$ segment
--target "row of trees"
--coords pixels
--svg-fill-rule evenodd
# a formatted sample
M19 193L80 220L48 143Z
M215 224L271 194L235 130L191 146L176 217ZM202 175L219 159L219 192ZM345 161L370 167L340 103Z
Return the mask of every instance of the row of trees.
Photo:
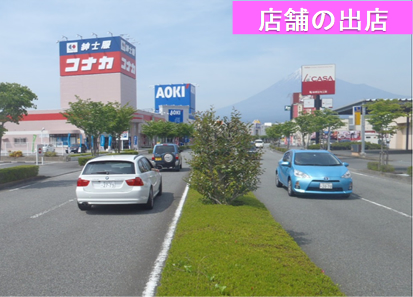
M164 143L168 138L176 138L191 137L194 132L194 127L192 124L184 123L176 123L165 121L147 121L146 124L142 128L142 133L152 139L156 137L160 138ZM151 143L152 146L152 140Z
M402 117L411 117L412 111L412 103L408 102L401 105L398 99L388 100L380 99L366 104L367 112L366 119L372 126L372 127L378 134L381 146L381 153L380 164L387 164L388 160L388 149L385 139L394 135L401 126L397 125L396 119ZM288 138L297 132L301 133L303 140L303 146L307 147L306 140L311 133L328 130L328 135L327 139L330 139L330 132L345 125L336 113L328 109L321 110L317 110L312 113L302 113L292 121L274 125L266 129L266 133L269 138L279 139L283 136Z
M84 100L77 96L76 95L77 101L69 103L70 108L65 110L61 113L67 120L67 122L72 124L84 131L86 135L91 136L93 140L93 147L92 154L94 155L98 154L98 142L102 134L106 133L115 137L120 142L121 135L124 131L129 130L130 123L136 110L127 104L123 106L118 102L109 102L105 104L101 102L92 101L91 99ZM120 147L118 145L118 152L120 151Z
M306 140L312 133L327 130L328 132L328 138L329 140L331 131L339 128L345 125L336 113L328 109L322 110L317 110L312 113L302 113L296 118L292 121L285 122L281 124L272 125L266 129L266 133L269 138L278 139L284 136L288 138L297 132L301 132L304 147L307 147L308 143ZM289 141L286 146L289 147Z

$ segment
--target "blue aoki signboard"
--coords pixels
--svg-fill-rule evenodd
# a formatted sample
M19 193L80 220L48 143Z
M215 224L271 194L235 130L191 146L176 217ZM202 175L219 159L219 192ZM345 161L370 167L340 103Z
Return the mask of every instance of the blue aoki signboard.
M195 113L195 86L191 84L173 84L169 85L155 85L155 112L159 113L159 106L164 105L178 105L189 106L189 114L191 115Z
M175 109L169 109L168 114L169 118L168 119L170 122L181 123L183 122L183 110Z

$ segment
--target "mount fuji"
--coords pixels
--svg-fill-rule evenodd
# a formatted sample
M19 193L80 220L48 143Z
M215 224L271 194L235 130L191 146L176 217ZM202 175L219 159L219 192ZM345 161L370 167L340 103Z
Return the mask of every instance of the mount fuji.
M243 122L251 122L257 119L262 123L267 122L283 122L290 119L290 111L284 111L284 106L291 104L292 93L301 92L301 68L266 89L249 98L234 104L222 108L216 109L216 115L221 117L225 116L229 116L234 108L241 113ZM333 98L333 109L341 107L363 99L376 98L406 98L406 95L401 95L392 93L363 84L353 84L336 78L336 95L324 95L320 98Z

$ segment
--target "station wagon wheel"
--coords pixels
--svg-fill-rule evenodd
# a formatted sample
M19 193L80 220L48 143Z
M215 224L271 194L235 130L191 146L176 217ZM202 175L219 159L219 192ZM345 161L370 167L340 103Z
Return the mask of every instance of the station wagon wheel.
M275 183L276 181L276 187L282 187L283 185L279 180L278 171L276 171L276 178Z
M149 191L149 195L147 203L145 204L145 208L149 210L152 209L153 209L154 204L153 195L153 191L152 186Z
M289 197L290 196L295 196L295 193L292 187L292 182L290 178L288 181L288 185L287 189Z
M162 181L161 179L160 183L157 196L161 196L162 194L163 189L162 186Z

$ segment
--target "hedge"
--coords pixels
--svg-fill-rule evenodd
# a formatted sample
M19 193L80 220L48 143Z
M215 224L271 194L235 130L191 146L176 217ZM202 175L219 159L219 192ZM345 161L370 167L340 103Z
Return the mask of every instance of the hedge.
M410 176L412 176L412 166L409 166L407 169L407 174Z
M367 164L367 168L371 170L385 172L394 172L395 170L393 166L391 165L380 165L379 162L368 162Z
M0 169L0 184L16 181L38 176L39 168L39 166L35 165L19 165L21 166L17 166L8 168Z
M96 157L92 156L89 156L87 157L78 157L78 163L80 166L84 166L88 161Z
M361 145L361 142L336 142L330 144L330 149L333 150L351 150L351 145L356 144ZM375 149L379 149L382 147L379 145L374 143L366 142L365 143L365 148L366 150ZM320 149L320 144L316 144L312 145L310 145L309 144L308 149ZM327 147L327 142L325 145L326 149Z

